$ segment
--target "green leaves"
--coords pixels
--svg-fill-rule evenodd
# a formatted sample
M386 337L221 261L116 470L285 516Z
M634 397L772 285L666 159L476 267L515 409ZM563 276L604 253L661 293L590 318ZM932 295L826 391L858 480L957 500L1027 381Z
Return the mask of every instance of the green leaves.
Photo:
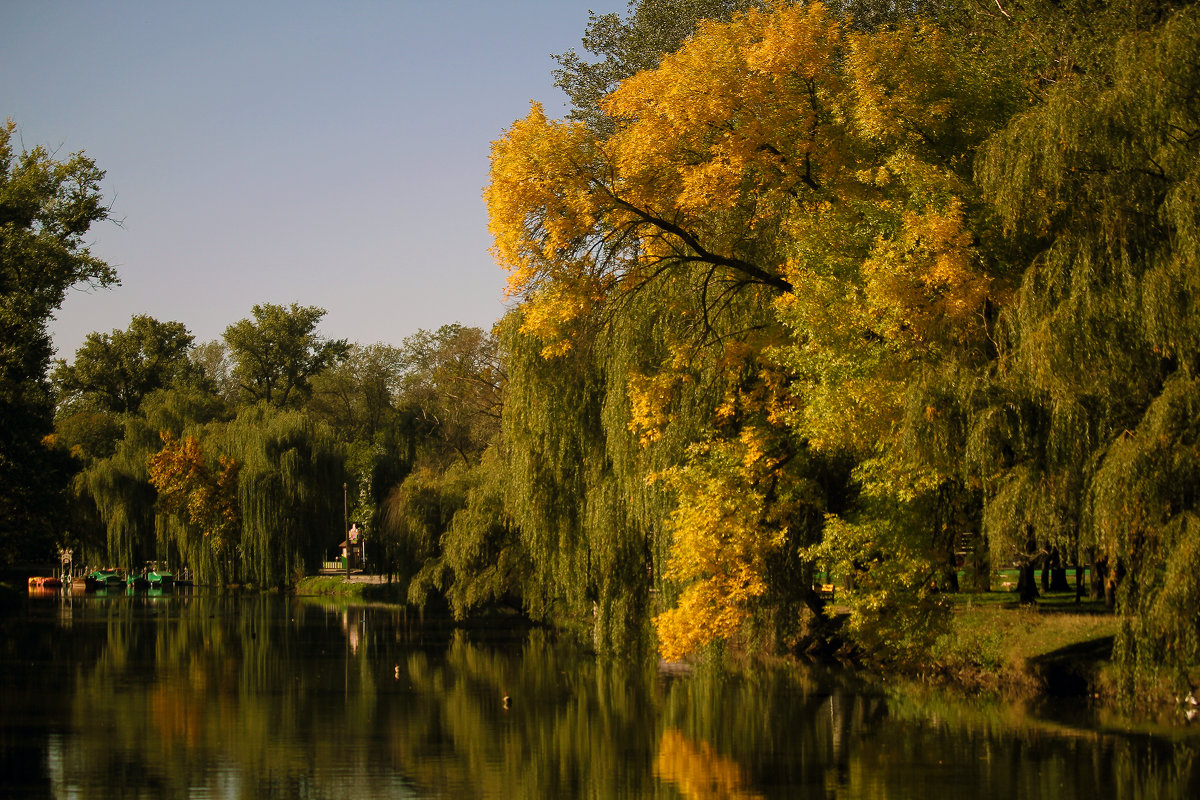
M252 308L253 319L244 319L226 328L224 338L234 362L233 375L241 390L252 401L261 400L279 407L298 403L310 392L310 379L323 369L346 357L349 346L345 340L327 340L316 334L316 327L326 313L324 309L292 303L289 307L267 303L256 305Z
M180 322L160 322L146 315L135 315L127 330L114 330L110 334L90 333L76 353L74 363L57 360L54 378L60 405L83 409L96 409L117 413L135 413L149 393L177 382L184 383L199 380L200 371L187 357L194 338Z
M0 127L0 562L9 561L23 550L23 560L46 554L61 522L62 494L67 478L65 461L41 443L51 431L52 404L45 376L52 352L46 323L64 301L66 290L80 283L103 287L118 282L112 267L91 255L83 243L83 236L92 224L108 217L98 187L104 173L80 153L60 162L42 147L18 153L13 144L18 130L10 120Z

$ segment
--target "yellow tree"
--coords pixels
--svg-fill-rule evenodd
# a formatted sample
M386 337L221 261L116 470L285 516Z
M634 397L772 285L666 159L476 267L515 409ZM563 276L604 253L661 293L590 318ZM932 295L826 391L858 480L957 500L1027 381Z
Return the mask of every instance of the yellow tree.
M239 514L236 502L238 462L222 454L214 467L206 456L199 440L191 435L178 439L169 432L162 432L163 448L148 459L150 481L158 492L159 504L163 511L178 518L187 532L200 535L203 539L176 543L185 554L191 552L203 541L214 554L219 555L235 544L239 530Z
M828 102L839 86L832 60L840 38L839 25L820 5L780 8L781 25L769 26L772 16L756 10L733 25L702 23L691 44L664 58L660 68L628 78L605 102L604 111L620 125L615 133L601 141L583 123L549 120L538 105L493 145L491 181L485 192L496 258L509 271L508 292L527 301L524 327L548 340L550 353L570 346L561 337L565 324L590 312L599 301L630 291L674 268L700 271L715 302L721 293L756 283L785 293L793 288L782 274L783 259L775 244L780 207L801 192L816 192L837 173L826 169L838 158L839 127ZM810 66L800 74L788 68L785 53Z
M659 618L665 648L676 655L733 632L771 592L768 564L814 542L790 535L815 513L838 513L840 503L805 491L814 457L835 473L847 454L861 462L856 478L877 501L864 513L889 519L893 552L935 568L949 547L929 530L912 530L914 504L938 505L963 486L956 462L963 375L990 359L989 320L1005 289L1002 271L983 254L991 233L969 181L973 148L1004 113L1010 92L983 60L930 25L914 24L872 33L848 34L842 21L819 4L772 3L723 23L703 22L693 37L656 67L627 79L601 103L613 131L602 138L580 123L548 120L538 106L493 145L491 182L486 192L497 260L509 272L508 291L522 302L522 331L544 342L549 358L571 349L570 334L583 322L608 321L652 283L679 280L694 289L698 329L706 332L714 313L734 302L772 307L774 315L751 346L749 381L735 377L711 399L709 432L670 478L679 506L668 523L676 537L669 571L685 588L680 609ZM696 360L679 347L650 370L627 375L637 435L651 447L671 423L673 405L697 375ZM856 570L873 561L871 536L850 536L855 520L840 520L852 548L807 550L805 557ZM711 369L726 369L719 350L707 358ZM891 572L923 582L919 568ZM775 400L752 399L766 385ZM690 631L679 621L704 620Z

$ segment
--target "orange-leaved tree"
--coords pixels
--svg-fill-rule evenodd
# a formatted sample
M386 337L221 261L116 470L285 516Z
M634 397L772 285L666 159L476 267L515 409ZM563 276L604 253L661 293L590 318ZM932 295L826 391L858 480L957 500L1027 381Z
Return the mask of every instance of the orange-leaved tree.
M491 182L486 191L495 256L509 274L508 291L522 302L522 331L542 341L546 358L567 353L580 326L610 324L659 285L685 286L694 296L696 338L675 336L657 365L642 364L625 376L633 433L647 448L664 439L682 394L729 384L707 394L709 424L670 476L678 507L666 523L675 536L669 574L683 586L682 609L659 618L665 650L678 654L729 634L787 588L771 577L771 563L807 560L807 570L780 572L793 581L819 561L850 572L879 561L864 527L887 517L891 543L882 560L908 559L905 568L886 572L925 585L949 549L943 525L912 529L913 504L956 506L963 486L960 383L995 355L990 336L997 305L1007 290L1003 272L985 246L996 236L972 183L973 150L1008 112L1012 91L986 59L929 23L911 23L871 32L850 33L842 19L819 4L772 3L723 23L705 22L679 50L625 81L602 102L609 126L549 120L538 106L493 145ZM854 546L815 548L809 522L816 511L846 517L829 529ZM842 509L847 487L836 485L848 458L861 464L855 478L872 502ZM759 366L742 374L720 355L721 339L739 339L758 351L743 361ZM736 306L747 325L713 329L714 316ZM880 581L865 581L864 609L892 590ZM715 354L693 359L697 338L717 345ZM808 480L824 468L820 496L808 494ZM672 643L684 617L702 622ZM768 384L779 402L753 399Z
M240 517L236 501L238 462L223 454L218 457L215 466L205 454L199 440L192 436L177 438L168 432L162 432L163 448L148 458L149 477L157 492L162 510L180 520L193 541L177 543L185 553L198 545L197 535L207 542L214 554L221 554L236 543L239 533Z

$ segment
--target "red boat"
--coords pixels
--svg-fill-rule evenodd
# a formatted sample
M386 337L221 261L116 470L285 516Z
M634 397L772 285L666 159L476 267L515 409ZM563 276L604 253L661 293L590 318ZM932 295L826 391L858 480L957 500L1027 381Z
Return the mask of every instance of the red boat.
M58 589L62 587L62 582L59 578L51 576L49 577L36 576L28 578L28 589Z

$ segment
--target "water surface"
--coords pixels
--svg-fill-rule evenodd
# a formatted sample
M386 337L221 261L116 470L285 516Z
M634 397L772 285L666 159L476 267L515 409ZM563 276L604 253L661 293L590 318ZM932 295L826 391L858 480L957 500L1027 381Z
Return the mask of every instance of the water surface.
M604 662L539 630L456 630L446 622L386 607L335 608L302 598L200 593L38 597L0 622L0 797L333 798L941 798L1055 798L1200 797L1200 739L1190 730L1144 733L1113 729L1077 702L1074 709L1024 707L872 686L844 674L793 666L736 674L707 668L690 674L665 673L652 663L640 666Z

